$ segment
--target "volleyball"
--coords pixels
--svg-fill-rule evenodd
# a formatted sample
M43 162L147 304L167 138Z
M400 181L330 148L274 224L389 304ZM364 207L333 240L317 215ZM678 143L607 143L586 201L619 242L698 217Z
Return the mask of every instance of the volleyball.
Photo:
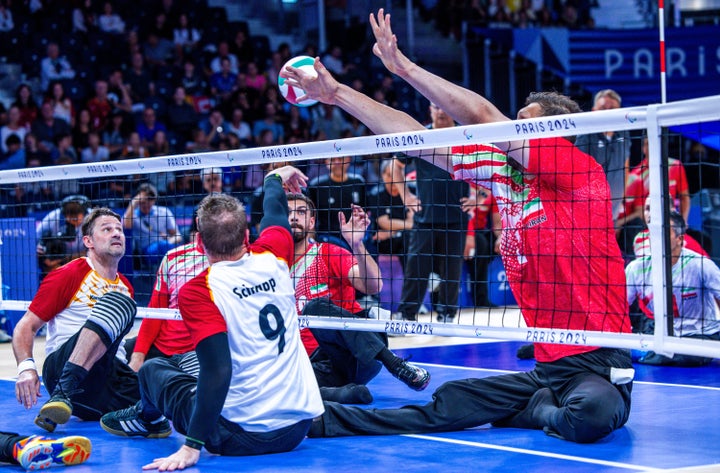
M299 103L297 99L306 94L303 90L297 87L293 87L288 85L285 78L278 76L278 85L281 95L291 104L301 107L307 107L316 104L317 100L306 100ZM281 70L283 70L288 66L300 69L313 76L318 76L314 68L314 58L302 55L294 57L287 61L283 66Z

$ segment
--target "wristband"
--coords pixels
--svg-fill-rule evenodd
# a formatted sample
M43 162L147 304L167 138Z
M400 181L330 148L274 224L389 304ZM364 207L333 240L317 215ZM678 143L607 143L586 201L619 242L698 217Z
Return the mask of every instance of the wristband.
M282 177L277 173L271 173L273 174L268 174L265 178L265 180L275 177L276 178L282 182Z
M36 371L37 373L37 368L35 362L33 358L27 358L18 364L17 371L18 376L23 372L31 369Z
M205 444L205 442L198 440L188 436L186 436L185 445L189 447L197 450L201 450Z

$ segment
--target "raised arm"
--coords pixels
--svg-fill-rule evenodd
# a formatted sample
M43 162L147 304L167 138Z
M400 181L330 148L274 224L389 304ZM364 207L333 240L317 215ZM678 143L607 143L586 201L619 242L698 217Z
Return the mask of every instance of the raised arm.
M388 70L404 80L429 100L437 105L450 115L454 120L463 125L486 123L509 120L490 102L479 94L452 83L420 67L404 55L397 46L397 39L391 28L390 14L385 14L381 7L375 17L371 12L369 19L376 42L373 47L374 54L381 60Z
M298 99L301 101L307 99L314 99L327 104L336 105L365 124L374 134L383 134L404 132L418 130L425 130L424 126L409 115L379 102L335 80L319 59L315 58L314 66L317 76L315 77L299 69L288 66L281 71L281 76L287 79L289 85L295 86L304 90L306 94ZM450 160L448 148L433 150L407 151L406 154L419 157L452 173L452 164ZM443 155L446 159L437 159Z
M373 295L379 293L382 288L382 282L379 269L377 263L368 252L363 242L365 233L370 223L369 217L361 207L356 205L352 205L352 212L350 220L346 221L343 212L338 212L338 216L343 236L350 246L353 254L358 263L351 268L348 274L350 281L355 289L369 295Z

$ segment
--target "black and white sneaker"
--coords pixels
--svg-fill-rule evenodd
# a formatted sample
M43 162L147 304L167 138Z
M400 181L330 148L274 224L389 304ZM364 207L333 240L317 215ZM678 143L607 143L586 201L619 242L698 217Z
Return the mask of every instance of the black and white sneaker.
M102 428L109 433L120 436L130 437L137 436L147 438L163 438L167 437L172 433L172 429L168 420L163 415L152 421L147 421L141 418L141 406L139 402L131 407L108 413L102 416L100 423Z
M401 362L396 364L389 370L392 375L404 383L413 390L420 391L424 390L428 385L430 381L430 373L426 370L410 363L403 359Z

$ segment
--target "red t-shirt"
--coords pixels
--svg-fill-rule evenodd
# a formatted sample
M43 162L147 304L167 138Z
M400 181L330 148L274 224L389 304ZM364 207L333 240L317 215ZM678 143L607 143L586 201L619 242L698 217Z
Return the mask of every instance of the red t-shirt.
M511 165L499 150L489 150L484 145L453 148L456 178L474 181L484 186L490 184L503 218L502 257L511 287L528 327L629 333L631 329L626 300L624 263L614 234L609 186L602 169L593 158L579 150L564 138L530 139L528 167L524 172ZM595 350L596 346L536 343L536 359L541 362L554 361L561 358ZM539 342L530 332L529 341Z
M333 303L354 314L360 312L362 308L356 299L355 289L348 278L348 273L353 266L357 265L357 261L349 251L339 246L326 243L313 243L308 248L306 253L296 259L291 269L291 273L295 286L298 313L301 313L307 301L321 297L328 297ZM309 355L317 348L318 344L308 329L302 329L301 336L305 348Z

